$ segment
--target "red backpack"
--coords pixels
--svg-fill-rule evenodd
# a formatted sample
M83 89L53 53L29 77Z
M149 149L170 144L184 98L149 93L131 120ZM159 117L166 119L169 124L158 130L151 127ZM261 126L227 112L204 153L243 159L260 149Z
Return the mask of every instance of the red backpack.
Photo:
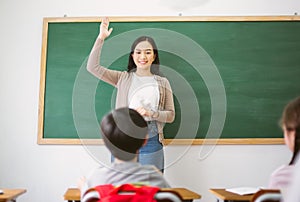
M90 191L97 191L100 197L101 198L99 198L95 200L95 197L93 201L102 202L156 202L154 195L161 189L159 187L149 186L135 186L131 184L124 184L120 186L114 186L110 184L105 184L107 185L101 185L94 187L95 188Z

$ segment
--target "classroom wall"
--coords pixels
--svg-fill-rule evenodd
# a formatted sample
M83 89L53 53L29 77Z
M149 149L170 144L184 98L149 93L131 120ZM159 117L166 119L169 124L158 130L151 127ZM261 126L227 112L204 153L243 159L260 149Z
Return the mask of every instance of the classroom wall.
M219 0L162 0L142 1L134 0L130 1L73 0L29 0L25 1L9 0L0 0L0 57L0 179L0 188L25 188L28 192L19 198L17 202L32 202L39 201L48 202L63 201L63 194L68 187L76 185L78 177L88 173L97 163L85 147L78 145L37 145L37 134L41 47L42 37L42 23L43 17L82 16L159 16L196 15L213 16L252 15L292 15L300 12L300 0L282 0L242 0L238 1L232 0L225 1ZM204 147L200 145L190 146L179 145L166 147L165 155L167 167L165 175L172 185L178 187L185 187L197 192L202 195L201 201L216 201L207 189L214 187L256 186L266 186L270 173L281 164L287 163L291 155L287 148L283 145L221 145L214 147L210 154L204 159L200 158L200 152ZM99 155L98 160L109 163L109 154L103 146L98 146Z

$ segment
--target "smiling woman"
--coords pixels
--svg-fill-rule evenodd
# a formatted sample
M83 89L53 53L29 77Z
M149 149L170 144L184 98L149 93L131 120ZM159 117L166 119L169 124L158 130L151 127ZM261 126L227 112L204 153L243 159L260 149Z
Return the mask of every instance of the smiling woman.
M159 59L157 47L153 39L149 37L145 36L140 37L135 40L131 47L131 51L129 55L128 66L128 72L108 69L100 65L100 57L101 51L104 41L112 32L112 28L109 29L109 18L104 18L100 26L100 32L93 47L87 62L87 70L99 79L117 87L116 108L125 107L129 107L134 109L144 117L148 124L148 135L149 137L145 146L140 149L138 158L140 163L144 165L155 165L159 170L164 171L163 132L164 124L173 122L175 115L175 110L172 90L168 80L164 77L159 76Z

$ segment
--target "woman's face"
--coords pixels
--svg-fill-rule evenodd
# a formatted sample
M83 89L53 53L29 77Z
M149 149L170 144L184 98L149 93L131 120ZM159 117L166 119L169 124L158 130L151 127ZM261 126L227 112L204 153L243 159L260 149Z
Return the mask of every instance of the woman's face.
M138 43L134 50L133 54L132 55L134 61L138 69L139 68L150 68L151 65L155 59L155 56L152 45L147 41L143 41L139 43Z
M295 130L288 129L284 124L283 126L284 138L285 143L292 152L294 151L295 137L296 137L295 134L296 136Z

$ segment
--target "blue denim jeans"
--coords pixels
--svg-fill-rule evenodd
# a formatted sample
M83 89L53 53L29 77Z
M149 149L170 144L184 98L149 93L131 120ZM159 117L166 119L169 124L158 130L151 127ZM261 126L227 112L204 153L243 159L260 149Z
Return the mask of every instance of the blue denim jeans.
M148 123L148 135L149 137L146 144L141 148L139 152L138 161L143 165L153 165L163 172L164 170L164 154L163 147L162 143L159 142L159 138L157 126L155 121L151 121L149 122Z

